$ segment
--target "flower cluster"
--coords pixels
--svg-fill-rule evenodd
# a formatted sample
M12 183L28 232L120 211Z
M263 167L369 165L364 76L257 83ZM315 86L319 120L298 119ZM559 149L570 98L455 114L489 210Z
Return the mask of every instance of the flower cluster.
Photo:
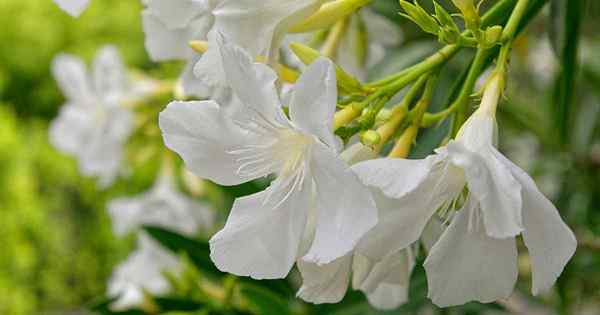
M425 263L430 299L440 307L459 305L471 301L490 302L509 297L517 279L517 237L522 237L531 261L533 295L550 289L575 251L577 241L551 202L538 189L532 178L498 151L496 110L504 90L511 43L527 4L518 3L505 27L481 28L482 20L474 6L458 6L469 30L462 34L444 9L436 5L436 16L429 15L422 7L401 1L407 16L425 29L430 24L447 46L419 64L378 81L364 83L366 69L384 53L386 46L398 44L400 36L395 27L364 7L370 0L169 0L145 0L142 13L148 53L154 61L178 59L188 63L174 93L177 98L196 97L198 101L172 101L158 116L164 144L182 158L186 167L197 176L228 187L263 178L272 180L265 190L235 200L225 226L210 239L211 258L219 270L256 279L284 279L296 265L304 281L297 296L312 303L335 303L341 300L350 286L365 293L373 307L390 310L408 301L409 280L422 243L426 251ZM116 177L122 146L130 131L131 115L122 105L130 90L113 48L103 50L94 65L91 84L80 61L67 55L56 58L55 75L69 101L52 127L52 137L57 147L78 157L84 174L99 175L105 183ZM141 224L159 224L191 235L207 218L195 204L172 191L172 185L159 181L150 193L134 200L116 200L110 206L117 235ZM143 236L138 251L116 272L111 293L125 292L132 283L150 290L163 291L164 283L155 280L158 269L176 265L173 259L160 252ZM462 47L479 50L458 99L442 113L427 113L439 68ZM420 130L446 120L453 114L453 127L434 153L423 159L407 159ZM470 95L494 46L501 46L495 68L487 79L478 109L467 119ZM80 1L56 1L78 13ZM389 101L410 85L399 104ZM149 259L154 261L143 268L132 267ZM126 293L133 300L139 293Z

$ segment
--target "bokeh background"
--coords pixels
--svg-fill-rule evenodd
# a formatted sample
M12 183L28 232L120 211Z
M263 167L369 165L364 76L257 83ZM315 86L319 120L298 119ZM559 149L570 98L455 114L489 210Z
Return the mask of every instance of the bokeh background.
M142 4L136 0L93 0L91 8L76 20L62 12L49 0L0 0L0 314L15 315L44 314L86 314L88 306L101 304L112 268L125 258L134 245L133 239L117 239L112 233L110 220L105 209L106 202L112 198L140 193L151 185L158 167L151 151L140 153L144 144L132 144L129 153L131 173L108 189L99 189L94 180L81 177L73 159L58 152L48 143L47 126L56 115L64 100L50 73L50 63L57 53L68 52L90 60L103 44L113 44L118 47L128 67L160 79L176 78L182 65L178 63L151 63L144 49L140 15ZM585 2L578 20L580 32L570 33L572 24L565 24L564 7L568 1L550 1L520 38L513 55L507 98L500 109L501 149L515 161L532 174L547 196L555 202L563 217L577 234L579 245L576 255L569 264L552 292L537 298L530 297L527 257L522 257L520 282L515 296L508 301L487 305L474 303L463 307L440 310L430 305L426 298L426 283L422 269L415 270L411 287L411 304L388 314L600 314L600 127L600 38L599 27L600 1ZM361 294L352 291L340 305L313 307L294 299L295 280L293 275L289 281L264 284L268 293L255 295L252 299L268 301L266 309L254 308L256 314L267 314L277 305L273 314L377 314L367 304ZM398 15L399 7L396 1L378 0L371 7L399 25L405 35L402 45L388 51L385 60L370 71L374 78L410 65L435 50L440 44ZM441 77L435 103L441 106L455 79L471 58L470 52L464 52L455 57ZM224 219L226 206L235 196L253 191L254 187L238 187L227 190L208 184L209 198ZM436 146L445 125L422 134L414 157L425 155ZM564 56L574 35L577 40L578 69ZM168 102L166 98L149 105L159 108ZM179 295L194 299L188 291L180 288ZM560 100L569 91L566 104ZM205 314L201 310L184 314ZM422 0L426 7L431 1Z

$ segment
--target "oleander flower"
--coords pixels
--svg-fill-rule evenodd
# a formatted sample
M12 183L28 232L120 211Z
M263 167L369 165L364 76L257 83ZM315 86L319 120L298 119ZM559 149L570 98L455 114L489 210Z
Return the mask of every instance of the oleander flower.
M523 171L503 156L495 147L496 128L495 111L502 88L502 78L497 74L488 82L480 107L465 124L456 138L424 160L382 159L363 162L353 166L353 170L365 184L380 191L384 195L402 205L405 211L398 211L396 217L381 221L387 231L377 238L361 243L355 250L376 261L401 248L405 248L420 238L426 225L436 213L448 218L452 222L431 250L425 264L429 286L429 297L439 306L457 305L472 301L489 302L510 296L516 281L517 274L515 237L521 233L531 258L533 277L532 292L536 294L551 287L574 252L577 244L574 235L562 220L556 208L540 193L532 179ZM454 207L458 204L463 204L462 209L454 213Z
M136 250L131 253L126 260L117 266L114 270L108 282L107 295L117 299L111 304L111 308L116 311L129 309L143 304L145 297L145 292L157 295L168 293L171 288L169 283L162 273L167 272L176 275L181 271L181 265L176 257L162 247L148 236L142 233L138 239L138 244Z
M90 0L54 0L55 3L64 11L71 15L71 16L76 17L80 16L83 11L89 6L90 2Z
M226 79L235 95L243 104L235 112L223 108L213 101L195 102L172 102L160 115L159 121L165 144L183 158L187 167L197 175L224 185L235 185L273 174L277 177L266 190L236 200L224 228L210 239L211 257L219 269L239 275L250 276L257 279L285 277L298 258L319 264L326 264L350 252L361 237L376 224L377 216L374 202L369 192L358 180L338 154L339 143L332 130L332 121L336 106L337 94L334 65L326 59L320 59L307 69L296 84L289 105L289 120L284 113L276 85L277 75L268 65L257 63L241 48L228 42L219 33L217 40ZM307 230L307 221L315 221L314 230ZM310 243L305 250L299 245L304 242Z
M408 247L389 254L379 261L374 261L355 251L324 265L298 260L297 265L302 277L303 283L297 294L297 296L310 303L339 303L346 293L352 277L352 287L365 293L370 304L378 309L387 310L394 309L406 302L408 298L408 287L411 273L414 266L414 254L412 248ZM379 227L386 221L388 216L396 211L396 203L381 196L375 196L379 219L379 223L362 238L361 242L376 236L382 231ZM341 155L350 165L364 160L373 159L378 155L368 147L357 143L347 148Z
M98 176L102 187L110 184L117 176L120 170L123 146L132 131L133 114L123 104L138 97L138 92L129 80L116 48L108 45L100 50L93 63L92 72L88 73L82 60L74 56L62 54L55 58L52 69L55 78L66 98L67 102L61 109L58 117L52 122L49 132L51 143L60 150L77 157L81 172L87 176Z
M129 232L139 229L143 225L159 226L189 236L193 236L200 230L211 231L215 221L215 213L206 205L188 197L176 190L175 185L171 176L161 175L150 190L138 196L130 198L121 198L113 200L108 205L109 213L112 219L114 232L117 235L124 235Z

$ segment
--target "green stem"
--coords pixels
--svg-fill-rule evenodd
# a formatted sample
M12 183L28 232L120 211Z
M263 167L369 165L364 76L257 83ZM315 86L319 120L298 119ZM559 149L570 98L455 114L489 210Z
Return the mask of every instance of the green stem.
M528 6L530 0L519 0L512 13L503 31L502 36L502 40L506 42L508 41L512 41L516 34L520 24L523 17L526 13Z
M491 8L482 16L481 23L483 27L499 23L501 23L502 17L506 16L505 13L513 7L516 0L504 0L499 2ZM420 63L379 80L370 83L365 86L370 87L378 87L389 84L391 82L395 81L412 72L426 61ZM454 45L446 45L433 55L430 58L445 50L448 51L449 47ZM460 47L456 47L452 50L452 54L448 55L448 59L461 49ZM472 32L466 31L460 35L466 37Z

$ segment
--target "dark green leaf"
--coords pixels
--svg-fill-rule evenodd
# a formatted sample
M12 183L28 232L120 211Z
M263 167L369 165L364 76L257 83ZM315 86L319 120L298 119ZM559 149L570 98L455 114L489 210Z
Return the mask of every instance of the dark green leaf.
M183 253L187 254L190 259L199 270L205 272L215 275L222 275L222 273L215 267L210 258L210 249L208 243L198 241L164 229L159 227L149 226L145 226L144 230L162 245L176 254Z
M261 315L284 315L291 314L288 303L286 300L276 293L262 287L246 283L240 284L240 291L243 296L247 298L247 301L252 312Z
M553 8L560 6L559 10L564 10L564 16L563 23L564 31L560 37L564 42L558 43L561 60L561 67L555 91L555 120L558 131L558 135L561 143L566 144L569 137L570 124L575 97L576 78L578 69L578 61L579 39L581 25L581 21L583 17L584 0L566 0L559 3L553 2Z

